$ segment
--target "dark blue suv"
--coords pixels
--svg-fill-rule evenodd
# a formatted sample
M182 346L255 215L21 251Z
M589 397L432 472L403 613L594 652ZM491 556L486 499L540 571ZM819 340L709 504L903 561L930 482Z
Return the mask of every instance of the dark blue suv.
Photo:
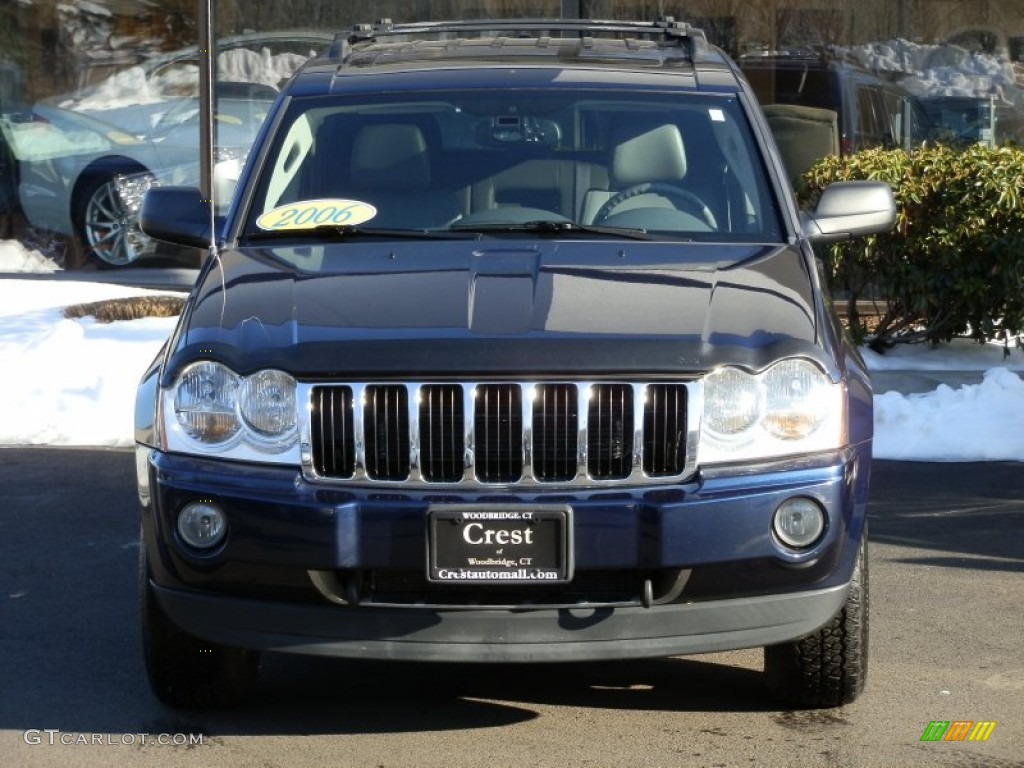
M826 189L814 211L799 213L765 120L736 65L686 24L519 20L360 26L325 58L307 63L285 88L256 139L226 219L214 221L198 189L158 187L146 196L141 221L147 234L181 245L204 246L214 222L218 239L167 345L140 384L137 405L138 480L142 511L142 617L148 675L158 697L174 707L236 703L254 683L260 651L425 661L539 663L655 657L764 646L766 678L774 692L798 706L833 706L852 701L864 687L867 651L866 508L872 437L872 393L862 361L845 339L824 294L811 244L886 230L896 217L891 189L879 183L849 182Z

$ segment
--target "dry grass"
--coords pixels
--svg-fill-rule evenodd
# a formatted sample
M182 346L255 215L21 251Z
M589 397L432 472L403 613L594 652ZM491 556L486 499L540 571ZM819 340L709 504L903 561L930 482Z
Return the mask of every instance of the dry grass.
M64 309L64 316L70 319L86 317L94 317L98 323L106 323L150 317L174 317L181 313L185 298L173 296L141 296L70 305Z

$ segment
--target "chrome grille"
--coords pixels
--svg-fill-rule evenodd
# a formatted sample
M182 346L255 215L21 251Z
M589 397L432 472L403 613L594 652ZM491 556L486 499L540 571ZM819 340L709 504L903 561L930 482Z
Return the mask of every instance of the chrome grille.
M538 485L543 486L638 482L654 478L669 481L688 477L694 470L696 437L695 398L689 395L696 383L552 382L530 383L504 382L496 383L383 383L300 386L311 406L303 434L305 474L314 480L346 480L420 484Z

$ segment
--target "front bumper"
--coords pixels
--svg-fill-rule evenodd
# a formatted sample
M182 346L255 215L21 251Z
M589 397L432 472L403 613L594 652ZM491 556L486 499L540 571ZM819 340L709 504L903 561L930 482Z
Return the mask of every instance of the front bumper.
M644 608L639 607L560 609L447 611L300 605L214 596L153 587L157 598L170 618L189 633L226 645L304 654L413 661L514 662L586 661L669 656L772 645L811 633L829 621L843 607L849 584L807 592Z
M434 493L319 486L305 481L297 469L226 462L165 454L140 446L139 461L144 544L149 568L149 586L171 620L193 635L228 645L291 652L368 658L497 662L619 659L687 654L769 645L799 638L823 626L842 608L848 591L866 509L868 456L853 449L804 459L702 475L699 481L682 486L581 493ZM685 588L661 602L611 605L553 598L530 602L530 588L519 587L515 604L475 604L475 586L462 587L465 603L457 607L423 594L398 607L387 600L331 601L313 587L312 573L358 576L357 582L373 583L373 575L425 572L426 509L433 504L498 502L525 506L555 502L572 506L577 582L595 574L627 574L657 580L660 575L686 573ZM780 502L794 496L813 497L828 512L828 524L822 540L804 553L787 550L771 536L771 518ZM227 513L230 534L224 546L201 555L181 542L175 531L175 514L186 502L200 498L215 500Z

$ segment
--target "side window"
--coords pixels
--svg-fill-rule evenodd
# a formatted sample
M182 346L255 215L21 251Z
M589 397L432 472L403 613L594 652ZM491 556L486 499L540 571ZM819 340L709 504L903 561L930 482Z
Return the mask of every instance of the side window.
M856 96L858 120L855 130L855 150L878 146L885 144L884 132L879 115L876 110L876 93L874 88L864 85L856 85Z
M887 128L888 138L886 145L893 148L906 146L905 139L909 137L910 127L904 125L905 114L909 114L906 99L900 92L885 90L880 92L884 108L885 127Z
M936 138L937 128L934 123L917 98L909 95L906 99L907 107L905 111L909 124L904 130L909 132L911 145L917 145Z

